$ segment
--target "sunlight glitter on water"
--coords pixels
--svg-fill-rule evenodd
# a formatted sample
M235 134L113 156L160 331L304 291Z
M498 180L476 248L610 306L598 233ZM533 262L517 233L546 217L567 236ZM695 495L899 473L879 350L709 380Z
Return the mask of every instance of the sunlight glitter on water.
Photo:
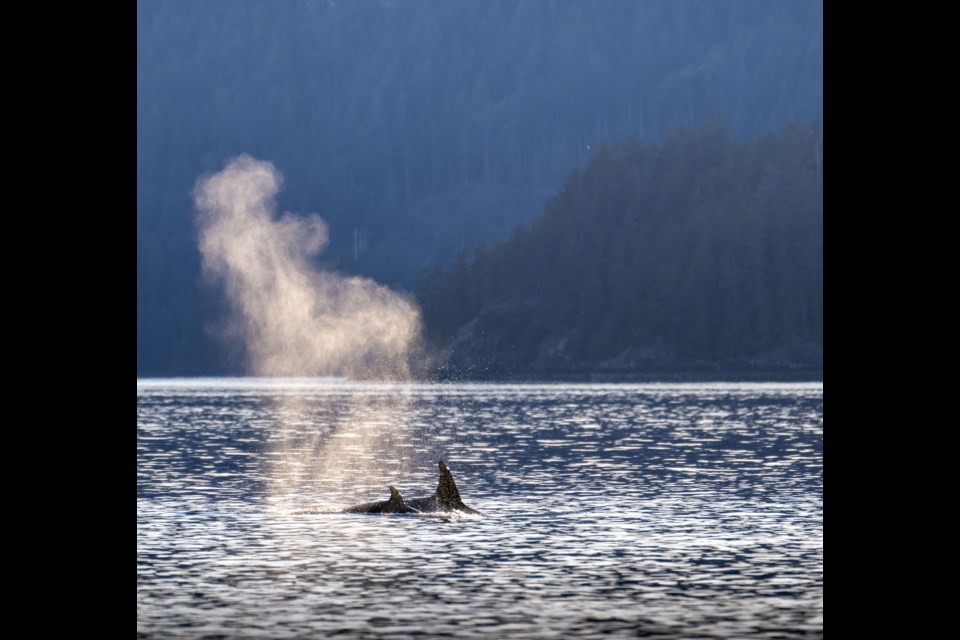
M368 637L453 634L459 637L646 635L654 637L822 637L822 385L415 385L411 387L296 382L283 386L215 381L194 387L153 381L138 386L138 632L144 636L314 637L340 633ZM388 496L386 484L396 484L407 498L429 495L437 486L436 459L448 460L465 503L488 517L456 519L294 512L298 509L330 510ZM333 441L357 442L363 465L323 454ZM381 428L390 421L399 428L387 439L350 437L359 422ZM326 473L324 464L365 470L355 475Z

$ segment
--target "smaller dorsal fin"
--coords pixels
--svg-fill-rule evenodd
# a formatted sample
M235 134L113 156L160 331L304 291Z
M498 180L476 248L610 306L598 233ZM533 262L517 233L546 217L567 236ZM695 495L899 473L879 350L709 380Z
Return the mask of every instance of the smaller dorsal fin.
M391 485L389 488L391 495L389 501L390 505L398 510L402 510L405 509L405 505L404 500L398 489L394 486Z

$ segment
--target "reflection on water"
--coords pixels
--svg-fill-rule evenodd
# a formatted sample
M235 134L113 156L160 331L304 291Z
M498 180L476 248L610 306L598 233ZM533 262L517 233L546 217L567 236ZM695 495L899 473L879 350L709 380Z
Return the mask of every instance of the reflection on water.
M823 584L822 477L823 385L361 385L327 381L210 381L140 381L138 385L138 631L141 637L320 637L337 634L372 636L540 637L610 635L655 637L822 637ZM302 512L386 499L392 483L407 497L427 496L437 487L437 459L448 460L465 503L488 517L447 520L413 515L376 516Z

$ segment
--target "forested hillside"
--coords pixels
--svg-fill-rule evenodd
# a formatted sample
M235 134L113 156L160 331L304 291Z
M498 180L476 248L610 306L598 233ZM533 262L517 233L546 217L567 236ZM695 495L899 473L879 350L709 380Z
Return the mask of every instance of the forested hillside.
M574 172L540 218L494 248L477 250L469 260L463 253L449 270L434 269L419 290L427 324L435 344L451 352L444 373L474 377L602 373L632 375L675 373L703 375L711 371L774 374L822 372L823 326L823 144L820 126L789 125L780 135L761 134L747 144L734 138L722 123L714 122L698 131L678 130L660 146L640 141L598 149L584 171Z
M331 245L321 259L327 267L371 276L390 286L415 289L422 269L450 263L458 251L505 239L518 224L535 219L572 169L584 166L601 144L637 137L653 144L678 125L695 127L718 115L728 123L731 137L745 139L760 131L777 132L791 119L807 122L822 118L822 7L820 2L633 0L574 2L543 0L452 2L416 0L297 1L233 0L137 0L137 339L138 375L231 373L203 329L219 313L216 292L201 287L190 191L199 175L220 170L227 159L243 152L275 164L286 180L278 201L281 210L320 214L330 225Z

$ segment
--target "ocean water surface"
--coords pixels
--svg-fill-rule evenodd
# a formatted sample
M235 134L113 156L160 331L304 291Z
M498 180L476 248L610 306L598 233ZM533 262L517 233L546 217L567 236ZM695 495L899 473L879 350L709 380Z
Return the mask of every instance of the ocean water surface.
M333 380L180 379L137 381L137 638L514 637L782 638L823 637L823 384L360 385ZM409 499L434 493L440 459L449 463L463 500L485 517L337 514L351 504L387 499L393 484Z

